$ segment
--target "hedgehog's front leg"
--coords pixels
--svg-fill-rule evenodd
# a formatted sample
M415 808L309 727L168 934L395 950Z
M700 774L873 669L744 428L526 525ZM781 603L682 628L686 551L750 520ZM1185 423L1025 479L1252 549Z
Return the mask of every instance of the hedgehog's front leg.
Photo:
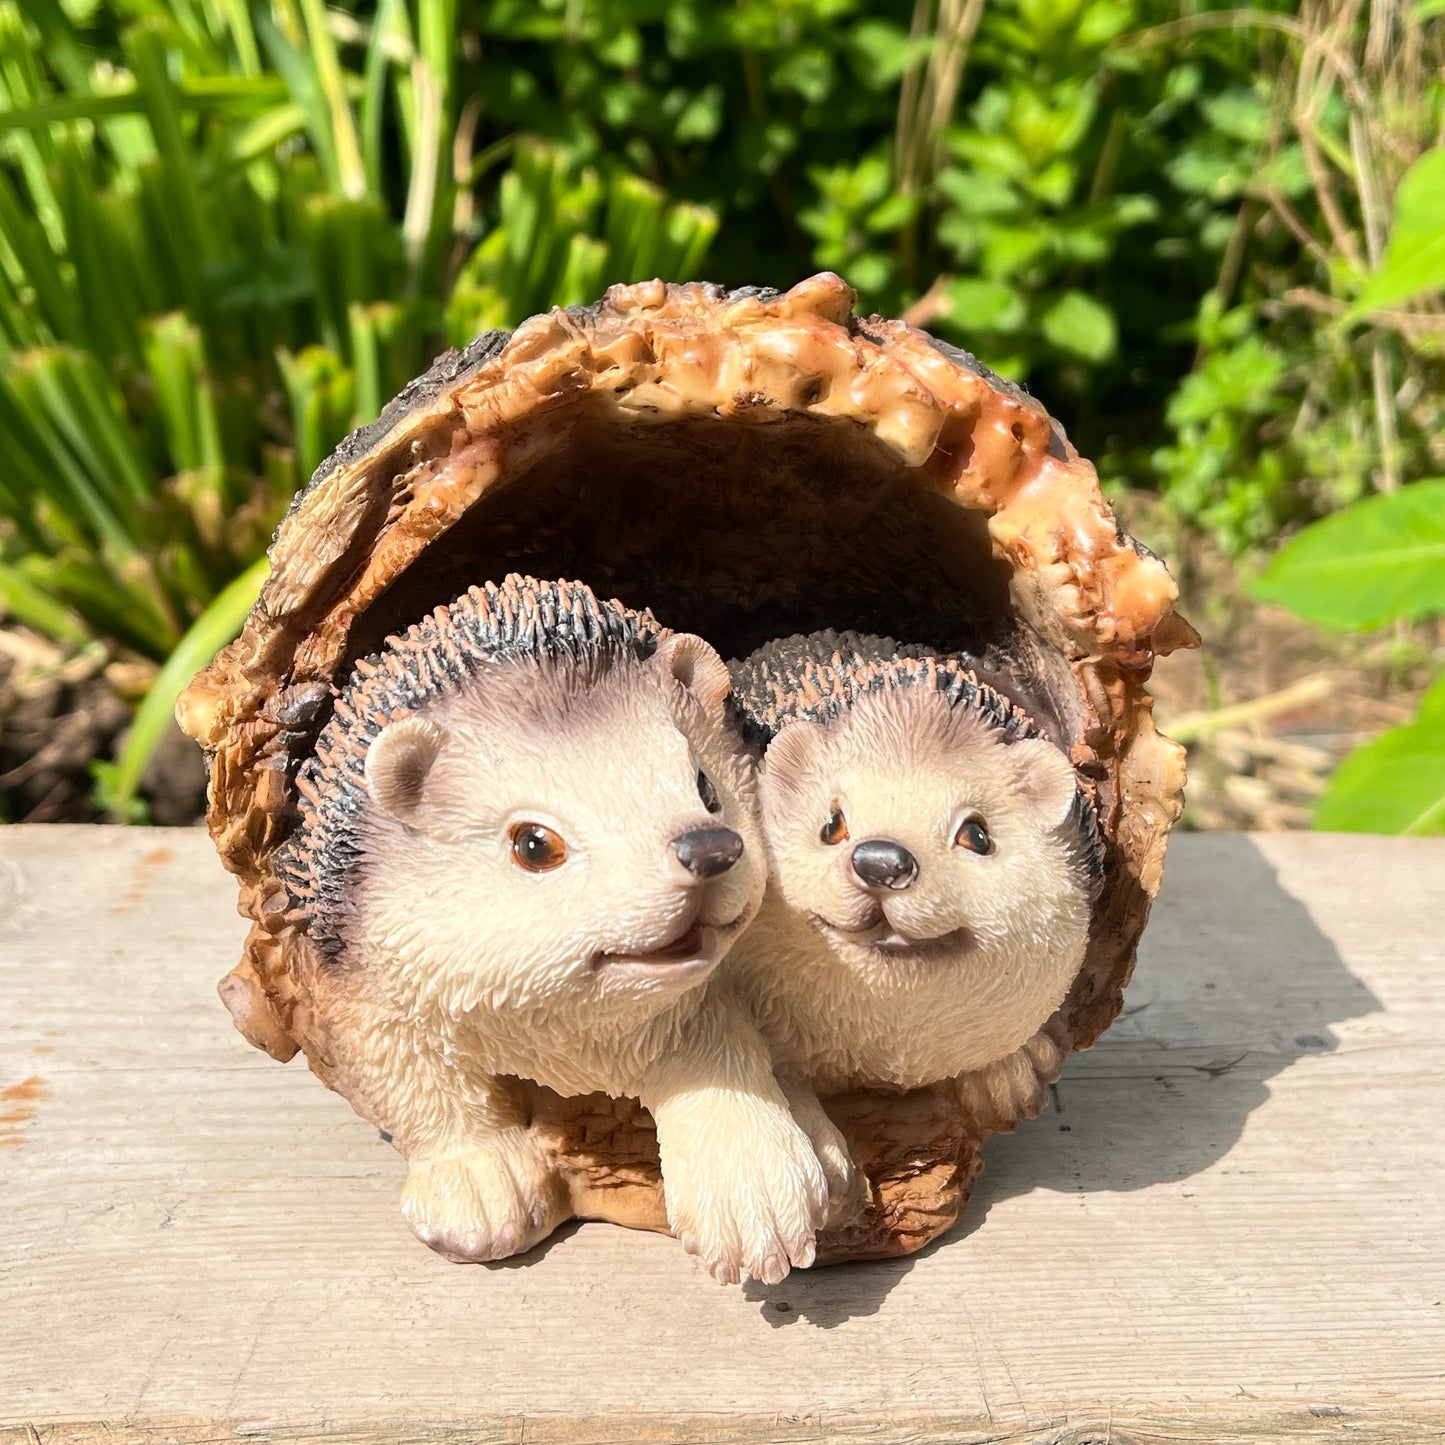
M454 1048L434 1031L417 1029L408 1019L374 1020L365 1033L365 1045L351 1059L369 1115L387 1132L410 1163L402 1198L402 1212L416 1236L438 1252L456 1262L498 1260L526 1251L548 1236L569 1214L553 1166L531 1138L517 1084L485 1073L468 1060L465 1047Z
M715 1279L732 1284L749 1275L767 1284L781 1281L792 1267L806 1267L814 1261L817 1233L829 1215L829 1182L806 1132L795 1122L786 1097L774 1077L768 1049L747 1015L724 997L711 996L703 1004L686 1047L672 1052L648 1068L641 1095L657 1126L669 1226L688 1252L699 1256Z

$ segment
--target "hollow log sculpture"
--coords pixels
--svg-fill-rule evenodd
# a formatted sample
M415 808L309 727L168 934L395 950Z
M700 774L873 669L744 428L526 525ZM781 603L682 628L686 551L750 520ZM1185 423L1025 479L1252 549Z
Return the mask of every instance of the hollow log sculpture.
M472 586L513 573L573 578L739 658L772 638L833 628L890 636L973 658L976 676L1014 702L1068 755L1103 829L1103 868L1084 961L1061 1007L1021 1049L952 1087L851 1091L826 1101L868 1180L867 1205L819 1239L819 1261L910 1253L951 1225L964 1205L985 1137L1037 1112L1068 1051L1089 1047L1117 1014L1182 799L1183 751L1155 732L1146 684L1154 658L1199 640L1172 608L1178 592L1162 563L1118 527L1093 471L1039 404L962 353L899 321L853 316L854 295L838 277L822 273L783 293L654 282L612 288L599 304L546 314L447 354L323 463L276 533L269 579L241 635L184 692L177 715L211 760L208 824L252 926L243 957L219 988L243 1036L283 1062L302 1050L321 1079L341 1087L320 980L325 961L278 863L298 819L297 779L357 662ZM533 1138L559 1170L574 1215L665 1229L655 1130L635 1099L560 1095L530 1084L526 1102Z

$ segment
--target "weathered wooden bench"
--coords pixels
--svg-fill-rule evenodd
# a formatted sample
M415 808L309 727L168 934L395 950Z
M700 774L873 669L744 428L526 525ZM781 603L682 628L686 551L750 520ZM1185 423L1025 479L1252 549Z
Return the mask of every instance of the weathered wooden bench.
M0 1443L65 1441L553 1442L1162 1442L1430 1440L1445 1433L1445 840L1299 836L1179 836L1124 1016L1091 1053L1071 1059L1050 1114L988 1148L986 1170L962 1226L916 1258L796 1274L778 1287L717 1287L670 1240L593 1224L569 1229L522 1263L453 1267L414 1242L398 1216L401 1159L297 1063L282 1068L243 1043L213 993L242 936L231 885L199 832L13 827L0 833Z

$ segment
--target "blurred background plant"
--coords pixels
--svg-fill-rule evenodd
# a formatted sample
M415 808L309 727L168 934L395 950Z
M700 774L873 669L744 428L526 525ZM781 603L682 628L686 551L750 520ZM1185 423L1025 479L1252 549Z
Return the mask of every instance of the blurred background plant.
M1179 565L1187 598L1219 645L1165 697L1202 757L1195 821L1297 824L1348 743L1414 704L1439 655L1438 623L1403 620L1338 640L1257 610L1242 588L1282 535L1350 504L1444 473L1445 4L1440 0L1269 0L1250 8L1177 0L649 0L0 0L0 608L0 794L12 817L193 815L192 755L166 749L175 687L236 628L260 580L265 542L290 497L346 430L368 419L443 346L649 275L786 285L822 266L841 271L871 309L910 316L1041 394L1097 464L1126 516ZM1300 734L1280 745L1310 777L1303 794L1238 811L1279 757L1220 755L1234 799L1214 799L1210 747L1260 743L1258 716ZM1341 697L1344 670L1360 707L1325 719L1326 747L1287 703ZM1218 720L1261 691L1275 699L1241 731Z

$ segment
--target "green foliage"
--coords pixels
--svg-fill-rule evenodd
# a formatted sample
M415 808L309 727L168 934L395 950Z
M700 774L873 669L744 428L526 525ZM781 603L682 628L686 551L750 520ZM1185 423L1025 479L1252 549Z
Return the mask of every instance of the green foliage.
M1199 92L1188 102L1201 121L1167 168L1203 247L1218 256L1218 276L1197 311L1195 368L1165 409L1175 439L1151 457L1161 490L1186 520L1206 527L1232 553L1260 545L1288 526L1332 511L1370 492L1441 470L1445 409L1445 335L1429 293L1445 281L1445 255L1438 248L1445 183L1437 142L1445 116L1445 91L1440 82L1445 29L1422 10L1382 0L1373 20L1357 7L1316 5L1274 28L1290 38L1268 41L1267 14L1241 11L1242 19L1260 27L1259 51L1276 59L1246 87ZM1369 39L1384 20L1398 27L1399 43L1381 48ZM1330 324L1369 316L1369 328Z
M1445 834L1445 677L1441 677L1426 696L1411 723L1392 729L1352 752L1339 766L1317 807L1313 820L1317 829L1400 834Z
M384 3L356 44L360 73L349 71L318 0L270 14L222 4L196 10L176 0L122 26L115 41L74 24L59 7L37 6L33 28L12 5L0 5L0 73L8 90L0 189L0 506L12 525L0 585L14 615L52 632L100 634L161 662L221 587L258 556L287 500L346 430L372 417L444 342L596 291L605 279L688 273L700 264L717 222L704 208L670 206L655 186L621 173L602 178L539 146L523 146L499 184L503 225L473 249L450 300L456 233L455 17L450 5ZM388 124L395 126L402 164L389 159ZM34 61L43 38L49 67Z
M289 498L347 430L370 419L447 342L598 291L606 281L695 272L718 225L706 207L673 204L650 182L510 138L483 155L462 154L455 6L385 0L370 18L342 24L316 0L265 8L214 0L64 10L56 0L3 4L0 19L0 600L9 615L77 646L93 637L166 666L139 721L164 718L184 678L244 615L233 579L250 576ZM158 729L138 724L108 790L123 815ZM497 187L501 224L493 229L463 188L511 157Z
M951 276L936 325L1020 380L1039 375L1061 393L1091 390L1089 369L1113 363L1119 352L1119 321L1132 289L1114 263L1127 234L1158 220L1158 198L1135 186L1134 160L1154 145L1144 92L1162 79L1159 65L1141 86L1137 55L1117 43L1118 37L1170 12L1148 0L1019 0L986 8L973 48L978 65L992 75L946 134L947 153L935 176L929 200L936 215L937 260Z
M1165 480L1164 494L1178 512L1223 540L1228 548L1267 543L1297 511L1289 483L1298 475L1269 424L1281 411L1281 392L1289 372L1289 359L1281 347L1262 336L1258 309L1244 305L1221 315L1213 294L1205 300L1198 323L1202 359L1169 399L1164 416L1177 435L1172 446L1157 449L1151 461Z
M1431 0L1229 6L1217 0L734 0L0 0L0 607L53 637L156 663L212 640L290 496L348 429L368 419L444 345L650 275L787 286L821 266L846 275L867 309L905 313L1041 393L1109 481L1158 487L1181 520L1240 552L1358 499L1445 470L1445 339L1439 307L1445 11ZM138 774L131 760L105 782L120 811Z
M1253 588L1255 594L1319 625L1338 628L1364 628L1445 613L1445 479L1418 482L1401 492L1366 499L1305 529L1283 547ZM1411 723L1392 729L1351 753L1339 766L1315 812L1317 828L1394 833L1445 833L1445 679L1437 679Z
M1425 153L1401 179L1396 195L1389 244L1380 267L1370 276L1344 319L1348 322L1427 292L1445 292L1445 146Z
M1419 482L1397 493L1369 498L1309 527L1286 543L1251 589L1258 598L1280 604L1298 616L1322 626L1343 629L1373 628L1400 619L1416 620L1445 611L1445 478Z
M616 154L669 195L705 205L726 219L710 252L709 271L723 282L789 284L816 267L836 269L859 290L864 306L895 314L926 294L926 322L1013 375L1037 381L1054 399L1100 393L1094 370L1104 367L1108 386L1127 385L1125 343L1157 347L1160 323L1187 321L1195 291L1178 285L1179 258L1157 253L1162 166L1177 138L1162 96L1179 65L1173 53L1133 43L1134 31L1174 17L1177 0L991 0L983 6L894 5L878 0L745 0L726 6L683 0L478 0L471 12L484 44L480 80L492 125L540 134L590 162ZM1145 372L1157 401L1189 355L1177 337L1165 345L1171 363ZM1197 63L1202 83L1223 80L1227 71L1208 58ZM1116 264L1124 237L1133 239L1127 267Z
M114 817L132 820L144 771L166 728L171 724L177 698L195 673L210 662L218 651L239 633L246 617L257 598L268 573L268 563L263 557L223 588L192 625L169 656L137 710L116 764L103 766L100 776L103 792L103 807Z
M660 188L631 174L613 172L605 179L593 169L572 167L561 152L535 142L518 145L511 170L500 181L498 226L475 249L459 273L447 309L447 327L452 343L459 346L485 330L510 325L551 305L568 306L595 300L611 284L660 276L687 277L696 273L717 231L718 217L707 208L669 203Z

